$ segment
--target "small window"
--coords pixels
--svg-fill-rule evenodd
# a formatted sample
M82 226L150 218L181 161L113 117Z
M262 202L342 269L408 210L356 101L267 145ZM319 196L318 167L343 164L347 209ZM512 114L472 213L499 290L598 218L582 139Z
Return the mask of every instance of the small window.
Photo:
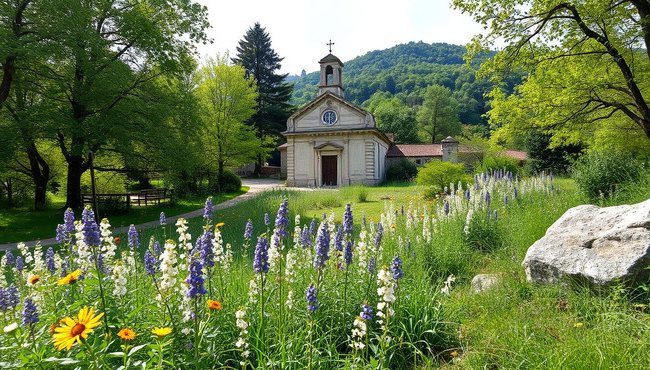
M420 165L422 164L422 160L420 159L415 159L415 163L416 165Z

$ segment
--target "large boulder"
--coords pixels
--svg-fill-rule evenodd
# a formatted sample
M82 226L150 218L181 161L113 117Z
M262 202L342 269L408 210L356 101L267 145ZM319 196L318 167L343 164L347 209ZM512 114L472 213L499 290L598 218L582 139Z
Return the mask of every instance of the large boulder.
M608 285L614 281L641 282L648 278L650 271L646 269L650 264L650 199L638 204L609 207L599 207L591 205L583 205L570 209L547 230L546 234L529 248L523 263L528 280L543 283L554 283L565 277L571 277L597 285Z

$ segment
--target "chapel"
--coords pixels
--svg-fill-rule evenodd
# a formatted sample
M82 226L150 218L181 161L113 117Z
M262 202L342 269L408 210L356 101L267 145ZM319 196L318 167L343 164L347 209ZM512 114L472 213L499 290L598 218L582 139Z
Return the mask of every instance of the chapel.
M343 81L343 64L340 59L332 54L330 49L330 53L320 60L320 77L318 94L316 98L301 108L288 118L286 131L282 133L288 142L280 146L282 169L286 174L287 186L308 187L335 187L353 184L377 185L384 179L385 169L385 156L391 144L389 137L375 127L374 115L345 100Z

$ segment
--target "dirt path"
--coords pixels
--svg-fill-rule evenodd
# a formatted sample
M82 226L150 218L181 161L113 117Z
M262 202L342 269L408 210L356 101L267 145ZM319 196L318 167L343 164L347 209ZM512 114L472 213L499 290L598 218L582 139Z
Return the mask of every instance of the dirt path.
M249 191L246 193L234 198L218 204L214 206L215 210L228 208L243 201L250 199L265 191L276 189L285 188L284 184L281 180L273 179L242 179L242 186L249 186ZM203 208L191 212L179 215L167 217L167 224L174 224L178 218L191 218L203 215ZM159 226L159 220L152 221L137 225L135 226L140 233L143 230ZM0 251L16 249L17 243L9 243L7 244L0 244ZM45 246L57 244L55 237L49 239L41 240L41 245ZM118 234L127 233L129 226L112 229L114 234ZM29 247L35 246L37 240L24 242Z

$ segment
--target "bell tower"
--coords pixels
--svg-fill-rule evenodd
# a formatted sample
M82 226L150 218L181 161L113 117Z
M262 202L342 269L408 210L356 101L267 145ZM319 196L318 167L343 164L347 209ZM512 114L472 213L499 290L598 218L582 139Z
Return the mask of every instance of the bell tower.
M344 99L344 91L342 83L342 74L343 64L340 59L331 53L331 47L334 43L330 41L328 44L330 53L319 61L320 67L320 79L318 95L319 96L328 91Z

